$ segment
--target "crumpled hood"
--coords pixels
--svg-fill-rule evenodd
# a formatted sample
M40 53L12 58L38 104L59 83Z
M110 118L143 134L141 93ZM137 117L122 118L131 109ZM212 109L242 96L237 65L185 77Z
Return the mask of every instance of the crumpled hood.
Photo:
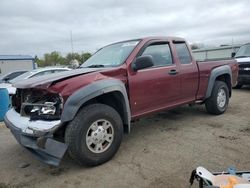
M47 87L53 82L54 82L66 79L67 78L73 77L84 74L99 71L106 69L104 68L82 68L78 69L72 70L60 72L42 76L31 78L14 83L13 86L17 88L31 88L43 85L46 85Z

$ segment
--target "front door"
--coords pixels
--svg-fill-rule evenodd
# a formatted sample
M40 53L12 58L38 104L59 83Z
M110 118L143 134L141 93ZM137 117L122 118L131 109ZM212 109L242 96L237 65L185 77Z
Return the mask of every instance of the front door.
M155 66L148 68L140 70L129 75L129 92L131 109L133 117L137 117L142 115L148 113L172 106L177 102L179 94L180 88L180 78L178 72L178 66L174 62L172 58L172 54L168 42L160 41L155 42L151 42L147 44L142 52L139 52L140 56L147 55L151 55Z

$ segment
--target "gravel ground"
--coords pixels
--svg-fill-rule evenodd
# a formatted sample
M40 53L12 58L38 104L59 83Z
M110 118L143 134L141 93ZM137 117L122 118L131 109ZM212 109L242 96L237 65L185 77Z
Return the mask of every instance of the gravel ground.
M228 111L224 115L218 116L211 116L206 113L204 106L196 106L192 107L186 106L146 118L134 123L130 134L125 136L122 144L116 156L109 162L103 165L92 168L81 167L76 164L66 155L59 168L51 167L39 162L28 152L17 143L7 128L2 123L0 126L0 188L19 187L60 187L62 188L81 187L168 187L175 188L188 187L188 182L191 171L198 166L201 165L212 171L221 171L232 165L241 170L250 170L250 116L250 102L249 98L250 94L250 88L245 88L240 90L234 90Z

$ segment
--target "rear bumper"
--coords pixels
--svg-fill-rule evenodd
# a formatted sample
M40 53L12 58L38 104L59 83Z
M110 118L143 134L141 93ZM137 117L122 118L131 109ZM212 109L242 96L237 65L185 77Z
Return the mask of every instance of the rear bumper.
M20 145L24 146L27 149L39 160L47 164L55 166L58 166L65 153L67 149L67 145L63 143L57 141L53 139L53 134L49 134L48 132L44 132L38 131L40 132L27 133L26 129L27 129L28 128L27 124L25 124L22 118L25 118L23 117L15 117L18 118L14 120L13 112L7 112L7 113L4 119L5 125L9 128L16 139ZM18 123L18 121L22 120L22 121ZM26 128L25 127L24 125L26 125ZM36 122L31 122L34 123Z

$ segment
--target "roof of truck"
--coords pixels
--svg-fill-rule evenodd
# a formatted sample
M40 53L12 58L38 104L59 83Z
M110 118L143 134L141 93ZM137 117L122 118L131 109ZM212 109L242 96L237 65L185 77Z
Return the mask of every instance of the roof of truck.
M158 40L156 39L163 40L161 39L166 40L181 41L185 41L185 39L180 37L166 36L154 36L150 37L140 38L143 40L153 40L155 39Z
M145 42L152 40L163 40L170 41L181 42L186 41L185 39L180 37L166 36L150 36L152 37L136 38L127 40L119 41L113 43L107 44L109 45L104 46L101 48L99 50L103 48L114 44L126 42L137 41L147 41Z
M152 40L162 40L177 41L185 41L185 39L180 37L166 36L152 36L150 37L145 37L132 39L121 41L116 42L114 43L126 42L140 40L147 40L145 41Z

